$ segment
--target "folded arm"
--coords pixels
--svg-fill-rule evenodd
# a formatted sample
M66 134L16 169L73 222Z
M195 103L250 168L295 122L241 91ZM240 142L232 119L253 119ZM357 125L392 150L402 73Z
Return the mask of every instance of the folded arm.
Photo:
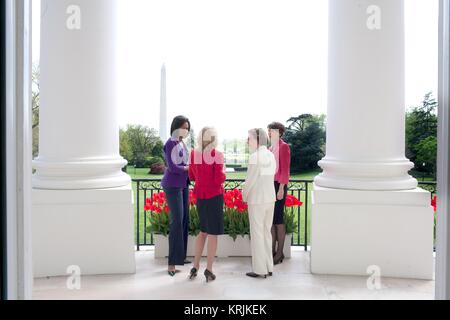
M182 163L182 159L179 155L178 150L176 147L176 143L173 142L166 145L165 152L166 163L169 170L176 174L182 174L186 172L187 171L187 167L186 165Z

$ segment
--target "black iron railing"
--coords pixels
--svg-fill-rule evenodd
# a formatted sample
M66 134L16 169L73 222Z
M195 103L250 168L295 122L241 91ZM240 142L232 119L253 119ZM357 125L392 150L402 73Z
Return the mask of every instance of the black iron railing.
M149 246L154 245L153 234L147 232L149 220L144 209L145 199L150 198L156 193L162 192L162 188L160 184L160 179L133 179L133 188L135 199L135 235L137 251L142 246ZM303 206L294 207L295 213L295 217L297 224L297 229L292 236L292 246L300 246L307 250L309 243L309 233L310 219L309 215L311 202L310 199L313 180L291 180L288 187L288 193L296 197L303 202ZM230 179L225 182L224 187L226 191L237 189L241 189L245 179Z
M141 246L150 246L154 244L153 234L146 231L149 223L146 211L144 211L145 199L153 197L153 194L161 192L162 188L160 183L161 179L133 179L133 188L135 199L135 239L138 252ZM295 212L295 217L297 224L297 229L292 236L292 246L298 246L303 247L306 252L310 242L310 231L311 193L313 186L313 180L298 180L294 179L290 181L288 188L288 193L296 197L303 202L302 206L294 208ZM224 186L226 191L237 189L241 189L245 180L241 179L231 179L226 181ZM437 190L436 182L419 182L420 187L431 192L431 197L433 198Z

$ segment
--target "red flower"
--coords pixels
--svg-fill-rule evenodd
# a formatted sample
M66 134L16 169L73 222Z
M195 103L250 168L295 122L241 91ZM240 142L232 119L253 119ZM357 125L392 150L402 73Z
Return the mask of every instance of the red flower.
M434 210L435 213L437 210L437 196L434 196L431 201L431 205L433 206Z
M247 211L248 207L246 203L244 203L242 195L242 191L238 189L234 189L229 191L225 192L224 197L224 203L226 207L226 208L230 209L235 210L240 213L244 213Z
M161 193L157 193L153 194L151 198L147 198L145 201L144 210L153 212L158 213L158 214L163 212L167 213L169 212L168 207L167 200L165 195L164 192L159 192Z
M190 190L189 193L189 202L191 206L194 205L196 205L197 201L196 195L195 194L193 190Z
M296 207L301 206L304 204L299 199L292 195L288 194L286 198L285 206L288 207Z

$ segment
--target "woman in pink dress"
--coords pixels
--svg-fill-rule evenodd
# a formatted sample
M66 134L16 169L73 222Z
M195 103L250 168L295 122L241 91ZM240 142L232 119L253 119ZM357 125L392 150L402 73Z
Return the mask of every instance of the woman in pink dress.
M274 265L282 263L284 258L284 252L283 252L286 234L286 230L284 220L284 214L285 204L290 176L290 168L291 154L290 147L282 138L286 130L284 125L277 122L273 122L268 127L271 144L270 151L272 151L275 156L277 166L277 170L275 175L274 182L277 200L275 204L273 225L272 230L272 248L274 260Z

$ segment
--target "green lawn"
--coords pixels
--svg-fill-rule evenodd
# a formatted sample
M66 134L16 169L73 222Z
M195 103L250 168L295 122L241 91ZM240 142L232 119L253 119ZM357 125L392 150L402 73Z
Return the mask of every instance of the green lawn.
M129 166L126 172L134 179L161 179L163 175L153 175L148 173L150 169L144 168L136 168ZM314 171L309 171L299 174L293 174L290 179L313 180L316 175L321 172L318 170L312 170ZM246 172L228 172L227 175L227 179L245 179L246 176Z

